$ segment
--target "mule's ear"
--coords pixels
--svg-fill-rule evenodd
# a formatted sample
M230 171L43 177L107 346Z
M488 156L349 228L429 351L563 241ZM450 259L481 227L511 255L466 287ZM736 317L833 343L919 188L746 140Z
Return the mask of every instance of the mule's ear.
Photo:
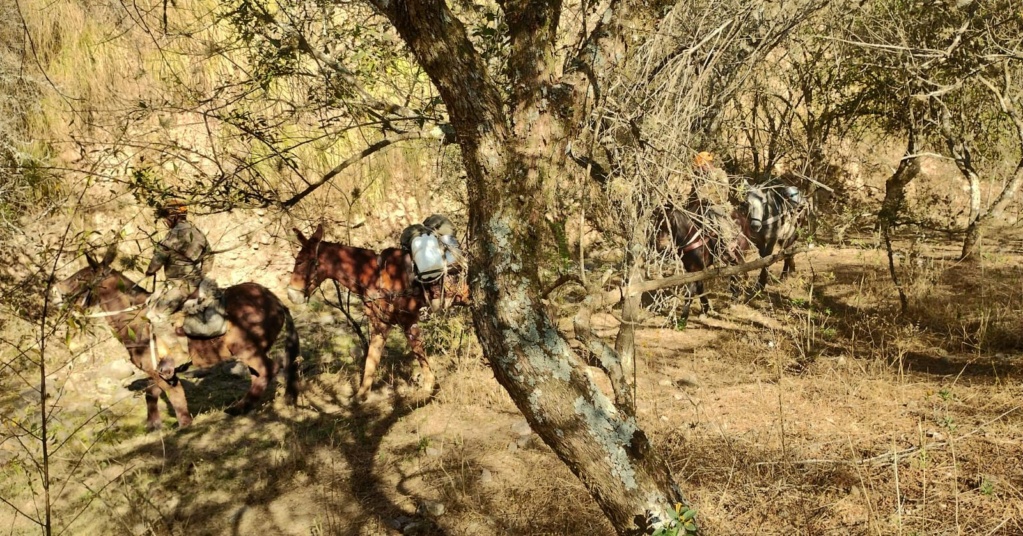
M322 240L324 232L323 226L321 222L317 227L313 234L310 238L311 241L317 241Z
M109 267L116 257L118 253L117 244L111 244L108 248L104 255L103 259L101 261L101 265L105 267Z
M296 228L292 228L295 233L299 241L303 246L307 244L308 243L308 239L303 235L303 233Z
M101 263L95 260L90 253L86 252L85 256L90 268L94 269L98 269L101 265Z

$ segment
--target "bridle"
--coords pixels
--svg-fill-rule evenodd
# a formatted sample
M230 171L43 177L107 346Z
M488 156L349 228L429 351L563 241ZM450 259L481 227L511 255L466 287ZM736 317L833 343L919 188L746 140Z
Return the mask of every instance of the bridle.
M763 213L768 212L768 206L772 204L778 208L778 213L766 219L756 218L750 218L751 225L755 222L759 222L762 229L767 227L778 221L790 216L797 218L805 211L809 210L809 203L796 203L777 193L777 190L772 190L773 194L770 196L761 189L751 189L747 196L747 213L749 213L749 196L755 196L760 204Z
M320 261L319 258L320 248L322 244L322 240L317 240L312 257L307 267L305 275L303 293L307 299L315 289L313 286L313 276L318 269Z
M123 309L112 311L105 311L101 313L95 313L82 315L83 318L102 318L120 315L121 314L138 310L146 307L146 303L140 303Z
M396 299L415 295L418 290L414 287L410 287L402 291L389 291L377 290L374 294L367 293L363 285L356 283L355 293L365 302L369 302L381 300L386 300L390 301ZM315 292L322 280L318 284L314 280L314 276L318 271L320 260L320 250L323 240L318 240L312 254L312 258L309 262L304 275L303 295L308 298ZM382 269L384 262L382 255L378 253L377 258L377 265ZM424 296L428 295L424 287L423 291Z

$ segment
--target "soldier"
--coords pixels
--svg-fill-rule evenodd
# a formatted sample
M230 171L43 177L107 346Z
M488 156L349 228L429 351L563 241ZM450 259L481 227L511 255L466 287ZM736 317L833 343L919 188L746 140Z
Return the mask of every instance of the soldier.
M165 222L169 229L167 234L157 245L145 275L155 277L162 268L165 276L164 286L151 297L147 317L150 321L161 361L161 375L164 370L163 360L171 352L182 351L186 362L188 357L187 342L182 350L175 349L181 347L172 317L198 288L203 279L203 262L208 252L208 242L204 234L187 220L187 205L179 200L171 200L157 208L156 216ZM174 367L172 358L169 366Z
M451 268L460 267L465 263L465 258L460 246L455 235L456 233L454 226L447 217L440 214L433 214L423 221L423 225L439 236L440 241L445 247L446 261Z

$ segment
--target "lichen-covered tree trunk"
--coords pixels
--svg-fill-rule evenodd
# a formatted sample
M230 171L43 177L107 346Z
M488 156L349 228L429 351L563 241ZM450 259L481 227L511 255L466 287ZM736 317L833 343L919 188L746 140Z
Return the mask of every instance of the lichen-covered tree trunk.
M536 432L583 482L619 534L643 533L663 524L675 503L684 502L667 465L659 458L634 418L623 411L598 388L585 365L560 334L540 304L538 235L544 227L545 185L557 159L548 152L565 125L551 111L544 86L552 83L549 52L560 9L559 2L504 2L513 42L509 73L513 77L511 102L506 102L460 24L442 0L373 0L374 5L393 23L439 91L448 109L467 171L470 214L470 282L473 293L473 316L477 335L496 376Z
M906 151L895 172L886 180L885 191L885 197L878 215L878 224L882 239L884 240L888 256L890 276L898 291L900 300L901 310L904 314L908 308L908 299L898 277L891 240L891 233L898 220L898 216L905 202L905 188L920 172L920 158L917 153L917 142L916 133L912 125L908 131Z
M1023 180L1023 159L1017 165L1015 172L1003 188L1001 193L986 211L982 209L980 201L980 182L975 173L970 172L971 200L971 217L966 229L960 259L962 261L977 260L983 230L996 218L1002 214L1009 202L1013 199Z

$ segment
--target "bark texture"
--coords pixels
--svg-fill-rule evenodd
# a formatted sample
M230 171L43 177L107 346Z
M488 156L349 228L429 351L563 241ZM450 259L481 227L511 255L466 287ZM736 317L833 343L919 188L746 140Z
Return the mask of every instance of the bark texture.
M551 150L565 138L564 110L552 105L556 92L553 46L560 10L560 2L505 1L512 52L508 67L513 86L506 100L467 37L466 30L442 0L373 0L374 6L390 20L432 80L447 105L467 170L470 213L470 282L473 294L473 314L475 329L496 377L538 434L583 482L619 534L647 533L665 522L668 510L684 500L666 464L658 456L633 417L600 391L582 359L574 352L540 305L538 234L544 225L545 193L558 162Z

